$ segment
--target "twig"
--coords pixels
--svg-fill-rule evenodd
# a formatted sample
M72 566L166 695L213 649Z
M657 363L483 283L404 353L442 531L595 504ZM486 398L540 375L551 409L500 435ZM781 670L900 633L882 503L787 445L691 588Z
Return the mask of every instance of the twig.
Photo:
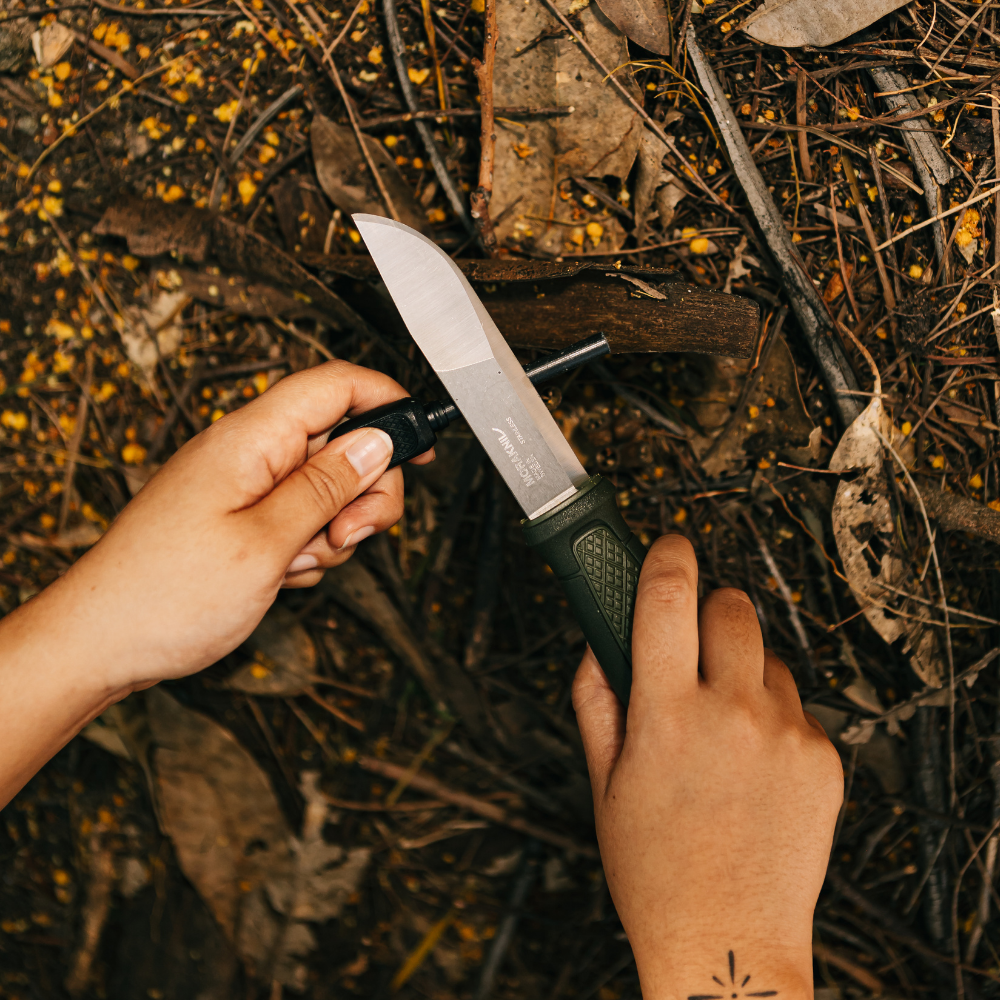
M428 776L417 774L410 779L410 786L496 823L504 825L572 853L595 859L599 857L599 853L591 844L582 844L568 836L539 826L509 813L502 807L456 790ZM397 780L407 774L407 769L398 765L362 755L357 762L364 770Z
M333 53L346 35L350 26L360 10L363 4L367 4L367 0L358 0L358 1L351 13L345 22L343 28L323 54L324 60Z
M514 936L520 913L537 876L538 862L536 855L539 845L533 841L528 844L519 874L515 882L509 901L507 911L500 924L482 968L478 985L473 1000L489 1000L493 993L496 978Z
M779 591L787 606L788 614L806 661L807 683L814 684L816 679L814 657L813 651L796 606L793 600L791 591L766 543L748 513L744 510L744 518L756 540L763 559L775 581Z
M141 9L135 6L125 6L105 0L92 0L96 6L112 11L116 14L128 16L163 16L176 18L180 15L223 16L232 16L232 11L226 10L207 10L196 5L171 10L163 8L151 9Z
M974 849L960 870L956 879L953 893L951 911L952 944L953 954L956 960L955 972L957 994L960 999L965 997L965 988L962 973L962 967L959 963L960 950L959 935L958 907L961 884L967 871L996 832L1000 827L1000 819L996 819L989 832Z
M881 243L875 249L880 251L909 235L990 197L1000 191L1000 185L996 185L988 190L956 206L941 212L930 218L912 226Z
M882 210L883 223L886 234L890 235L892 231L892 223L888 201L882 175L882 165L875 147L869 146L869 156ZM893 273L893 285L897 302L902 294L902 288L895 245L889 247L889 258ZM896 344L898 353L900 346Z
M851 276L847 271L843 253L842 242L840 237L834 186L831 182L830 187L831 219L834 232L834 242L836 247L839 266L842 281L847 298L850 304L855 324L860 323L861 319L861 314L857 306L851 282Z
M929 519L924 501L908 468L892 445L873 424L871 428L903 472L918 504L924 523L935 569L941 600L941 608L945 629L945 639L949 671L949 745L950 767L949 779L952 809L957 801L956 776L956 752L954 738L955 712L955 669L950 627L949 612L945 587L936 548L936 543L933 538Z
M599 377L607 382L622 399L641 410L647 417L671 433L686 440L690 438L690 431L667 417L615 379L613 374L600 362L591 362L592 367Z
M57 534L61 535L65 531L69 516L72 500L73 486L79 453L87 422L94 365L93 351L87 351L86 370L77 407L76 424L69 444L63 485L61 506L57 530Z
M363 722L353 718L333 703L324 698L317 693L313 687L307 687L304 693L314 701L319 706L334 716L360 732L364 732L366 727Z
M372 130L380 127L404 124L414 121L427 120L438 120L444 118L468 118L481 116L481 110L474 108L451 108L444 110L426 110L379 116L360 120L359 124L363 130ZM571 113L570 106L542 107L519 106L494 107L493 112L496 117L565 116Z
M319 341L299 330L295 327L294 322L285 323L276 317L270 317L270 320L284 332L302 341L314 349L328 360L336 360L335 356L323 345Z
M115 878L113 856L110 850L101 844L99 837L95 834L90 843L91 862L82 925L82 940L73 957L70 971L65 982L66 991L73 996L81 994L87 989L103 931L109 915L111 906L111 894Z
M240 95L232 115L222 147L222 163L231 140L240 113L245 103L251 75L254 63L251 59L248 63ZM222 165L216 168L209 204L209 209L214 212L220 207L223 190L220 184ZM229 166L234 166L239 160L233 160Z
M863 156L865 151L860 147L846 140L840 135L835 134L828 130L808 125L796 126L773 122L768 122L764 124L746 121L742 121L738 124L743 131L764 131L769 133L775 131L798 132L805 132L811 134ZM881 169L893 176L900 183L920 195L924 195L924 189L915 183L903 173L887 164L881 164Z
M472 63L479 89L481 105L479 183L470 196L470 212L484 250L491 257L496 256L496 236L489 212L489 206L493 189L493 175L496 140L493 100L493 82L495 51L498 39L496 12L496 0L485 0L485 22L483 60L474 59Z
M329 746L325 735L312 720L309 716L297 703L294 698L285 698L286 703L312 737L326 757L331 760L337 760L337 752ZM282 767L286 766L282 760Z
M938 65L950 51L964 33L973 23L982 14L993 4L985 2L972 16L967 18L959 30L950 40L941 51L935 61L929 68L932 74L936 69ZM955 9L949 4L944 4L951 9ZM982 23L978 26L982 29Z
M413 778L417 774L430 757L433 752L449 735L453 727L453 723L449 723L435 730L406 770L404 776L399 779L396 784L386 797L385 804L388 809L396 805L402 794L411 783Z
M804 70L800 69L796 76L796 125L803 126L807 124L807 113L806 90L808 75ZM808 134L803 128L798 131L798 139L800 166L803 180L807 183L813 182L812 168L808 148Z
M266 125L288 104L296 98L303 92L302 84L294 84L265 108L247 130L229 157L230 163L234 168L243 155ZM225 154L225 146L222 153Z
M853 978L856 982L875 996L881 995L885 988L881 980L868 970L829 947L815 940L812 945L813 956L818 960L836 968Z
M883 297L893 325L896 321L893 315L896 308L896 299L894 291L890 283L884 261L881 254L876 248L876 238L866 206L862 202L860 189L852 163L845 153L841 152L841 162L851 190L857 212L860 219L874 257L883 292ZM837 232L838 243L839 245L839 232ZM856 316L856 320L860 321L860 317Z
M440 184L448 199L453 211L468 233L474 234L475 227L462 197L459 193L434 140L432 132L425 121L418 119L414 123ZM418 112L418 102L409 77L405 56L405 46L399 26L395 0L384 0L384 13L387 33L400 87L409 112Z

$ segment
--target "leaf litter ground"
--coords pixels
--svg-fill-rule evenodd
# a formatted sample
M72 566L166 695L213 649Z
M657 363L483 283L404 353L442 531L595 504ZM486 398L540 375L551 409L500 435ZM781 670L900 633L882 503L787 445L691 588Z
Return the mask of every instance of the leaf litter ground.
M998 995L997 818L1000 487L995 319L997 28L993 4L829 5L787 0L756 10L728 3L498 4L492 216L499 254L477 289L503 313L525 360L593 332L585 323L613 300L627 349L546 389L548 404L588 468L613 478L624 514L646 543L665 530L682 531L696 544L705 588L735 584L752 595L768 642L784 658L843 755L849 790L814 935L818 996ZM62 751L6 810L0 833L0 992L7 997L430 996L637 997L638 981L595 856L589 790L568 693L583 641L552 578L523 548L513 504L460 423L444 434L435 466L409 471L405 517L314 591L287 593L246 645L202 675L117 705ZM376 287L349 213L399 214L459 258L481 256L460 214L478 178L479 113L472 59L483 54L483 3L321 3L67 4L34 8L3 0L0 33L1 184L0 451L1 599L5 614L63 572L182 441L287 375L333 355L385 370L422 399L441 392ZM749 297L761 310L741 359L677 352L677 331L647 318L678 296L671 275L710 297L683 334L719 346L723 292ZM585 280L567 275L574 260L593 266Z

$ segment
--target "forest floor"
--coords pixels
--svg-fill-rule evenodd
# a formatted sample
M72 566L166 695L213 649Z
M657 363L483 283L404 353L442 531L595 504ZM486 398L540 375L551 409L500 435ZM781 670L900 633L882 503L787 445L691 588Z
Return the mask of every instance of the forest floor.
M843 755L848 793L814 927L817 997L1000 996L996 882L1000 807L1000 551L1000 322L997 299L998 27L994 3L872 4L873 23L841 24L833 42L730 4L514 0L225 0L52 3L0 0L0 609L6 615L66 571L175 449L285 376L334 356L386 372L425 402L444 393L384 296L350 213L397 214L459 260L525 363L600 331L614 353L547 386L544 399L587 468L613 479L624 516L643 542L679 530L696 546L703 590L738 585L752 597L765 635ZM62 750L5 810L0 829L0 998L389 997L627 1000L640 995L635 966L599 866L586 768L569 693L584 643L556 580L522 542L517 507L461 421L442 433L435 464L406 468L406 514L313 590L285 591L249 643L201 674L125 700ZM480 107L495 105L495 182L485 231L466 213L480 183ZM294 922L260 886L293 880L313 916ZM783 7L820 36L838 15L822 3L792 0ZM486 19L495 9L500 39L491 80L476 79ZM695 314L673 311L678 288L700 296ZM219 861L209 872L192 863L208 837ZM292 836L316 852L290 869ZM748 321L738 358L721 356Z

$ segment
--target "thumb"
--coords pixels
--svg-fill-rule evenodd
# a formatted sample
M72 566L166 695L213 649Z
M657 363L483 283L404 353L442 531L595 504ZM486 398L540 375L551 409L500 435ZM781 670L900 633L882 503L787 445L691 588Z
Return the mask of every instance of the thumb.
M288 549L293 555L344 507L367 489L384 473L393 453L393 443L388 434L376 428L362 428L333 440L282 481L266 496L255 505L256 515L263 519L265 530L271 530L288 539Z
M589 646L588 646L574 679L572 697L583 743L595 799L603 796L612 770L621 753L625 735L626 711L615 694Z

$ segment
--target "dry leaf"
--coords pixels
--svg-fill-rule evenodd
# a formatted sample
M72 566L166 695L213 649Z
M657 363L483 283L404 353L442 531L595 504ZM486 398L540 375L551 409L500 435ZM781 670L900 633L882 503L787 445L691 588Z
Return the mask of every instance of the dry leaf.
M97 235L112 235L127 239L130 252L139 257L154 257L169 254L201 264L213 255L224 273L242 276L236 281L256 279L270 286L279 286L314 310L322 310L325 322L337 329L371 330L366 321L292 257L258 234L226 217L188 206L166 204L161 201L122 196L106 209L101 219L91 230ZM220 287L229 278L219 275Z
M903 6L907 0L839 0L835 4L823 0L768 0L742 23L741 27L753 38L766 44L784 47L831 45L869 26L882 17Z
M33 30L33 22L27 17L13 17L8 20L7 16L23 9L19 0L0 0L0 39L0 73L15 73L25 57L31 49L31 38Z
M874 428L887 440L902 439L884 410L878 395L847 429L830 460L830 468L857 470L859 474L850 480L842 478L838 485L832 509L833 532L848 582L868 621L888 644L902 640L901 652L910 654L910 663L918 677L929 687L941 686L943 672L938 642L933 626L924 625L921 620L930 617L930 609L882 587L881 582L900 590L916 584L911 580L907 561L902 558L891 506L887 494L886 474L895 475L895 469L884 467L883 446ZM911 444L901 455L904 462L913 456ZM877 381L874 392L881 392Z
M225 687L251 694L271 696L297 696L315 682L317 653L312 639L307 631L286 608L274 606L265 616L243 646L252 656L252 660L237 670L225 683Z
M35 56L41 69L48 69L60 61L72 45L76 37L74 32L56 20L32 34L31 40Z
M327 843L322 836L323 828L330 819L331 808L318 786L319 772L302 772L300 790L306 803L301 839L292 838L291 845L294 861L292 870L287 877L270 879L266 884L268 899L276 910L294 920L320 922L339 916L348 899L357 889L370 861L371 849L360 847L346 851L338 845Z
M748 244L748 239L744 234L734 249L732 258L729 263L726 280L723 290L725 294L731 294L733 282L751 274L751 266L760 266L759 262L747 252Z
M336 124L322 115L315 115L311 127L312 151L317 177L323 190L333 203L346 214L367 213L385 217L389 215L352 130ZM378 169L401 222L420 231L426 226L426 216L414 198L409 185L399 172L391 155L377 139L365 136L365 144Z
M857 763L871 770L877 777L885 794L896 795L905 789L907 782L906 766L897 741L888 733L876 731L873 724L866 740L858 741L852 738L852 731L857 727L847 726L849 714L841 710L814 701L803 707L819 721L830 740L841 750L860 742Z
M348 851L321 838L330 813L311 776L302 780L307 809L301 840L293 837L268 779L254 759L228 731L210 719L183 706L159 688L153 688L145 695L155 747L153 762L165 830L172 839L182 870L199 892L252 975L299 990L305 989L307 970L297 958L315 948L315 939L303 920L322 921L338 915L348 896L355 891L369 860L367 848Z
M630 39L649 51L661 54L670 54L671 22L666 4L661 0L597 0L598 5L603 13Z
M568 241L575 253L583 248L588 221L602 225L598 250L619 249L625 234L616 217L596 206L592 217L579 220L579 226L548 225L555 197L555 218L563 218L555 189L562 180L575 176L601 179L607 175L625 179L631 169L642 135L642 126L635 112L570 37L552 38L530 45L557 23L541 4L526 5L520 0L499 0L497 5L498 35L493 97L497 105L570 106L572 113L553 118L537 116L520 123L498 120L491 212L500 244L546 253L562 254ZM592 4L579 11L578 20L588 44L607 67L621 67L629 62L626 37ZM643 98L628 68L618 70L618 77L639 102ZM559 7L565 14L570 2L560 0ZM518 150L532 150L531 155L519 155Z
M637 245L641 245L645 235L646 225L651 219L651 208L655 205L661 227L667 228L673 221L676 205L690 193L680 180L670 171L662 167L667 148L661 139L648 129L644 129L639 148L634 202L635 232Z

